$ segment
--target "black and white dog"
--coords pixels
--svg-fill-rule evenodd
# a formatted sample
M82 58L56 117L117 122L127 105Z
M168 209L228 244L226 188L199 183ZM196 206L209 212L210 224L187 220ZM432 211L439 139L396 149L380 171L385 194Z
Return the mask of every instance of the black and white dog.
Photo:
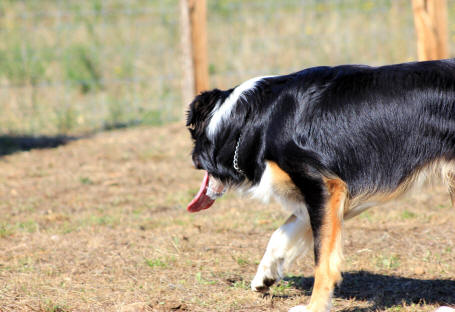
M253 290L264 291L283 276L285 270L298 257L313 246L315 257L315 282L309 306L296 306L290 311L328 311L334 286L341 281L340 266L342 259L342 238L343 221L376 204L395 198L406 191L424 175L436 171L447 184L454 202L455 195L455 60L442 60L377 67L353 65L311 68L288 75L251 79L232 89L223 91L217 89L198 95L190 106L187 123L194 141L193 160L195 167L207 171L200 191L188 207L189 212L208 208L228 187L247 186L256 197L266 199L272 196L292 215L272 236L251 285Z

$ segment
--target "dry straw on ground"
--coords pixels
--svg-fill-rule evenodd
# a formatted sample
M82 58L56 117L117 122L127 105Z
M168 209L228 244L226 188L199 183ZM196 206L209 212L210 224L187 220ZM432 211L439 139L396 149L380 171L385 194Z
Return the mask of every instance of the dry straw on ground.
M16 153L0 158L0 311L286 311L291 306L308 301L312 285L312 257L308 256L298 262L286 280L273 287L267 297L249 291L249 285L271 232L286 218L275 203L267 206L228 193L209 210L196 214L188 214L184 207L198 189L202 173L193 170L190 159L190 139L181 124L158 128L140 128L104 133L52 149ZM455 210L450 205L445 189L437 185L408 198L375 208L346 223L344 281L333 297L334 311L431 311L443 303L455 305Z

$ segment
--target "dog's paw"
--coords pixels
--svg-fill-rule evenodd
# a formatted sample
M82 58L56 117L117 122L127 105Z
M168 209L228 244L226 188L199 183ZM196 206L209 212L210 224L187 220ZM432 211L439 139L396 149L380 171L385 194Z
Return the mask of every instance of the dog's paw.
M269 288L269 287L275 283L276 279L272 278L269 278L261 274L257 274L251 283L251 288L253 291L260 292L266 292Z
M288 312L309 312L311 311L307 309L307 306L303 305L298 305L300 306L296 306L288 310Z
M433 312L450 312L455 311L455 309L445 306L441 306L443 307L440 307L436 310Z

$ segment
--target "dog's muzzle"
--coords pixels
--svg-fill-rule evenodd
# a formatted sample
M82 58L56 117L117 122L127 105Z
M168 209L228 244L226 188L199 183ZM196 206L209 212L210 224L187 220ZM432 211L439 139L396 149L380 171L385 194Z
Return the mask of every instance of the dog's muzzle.
M192 201L188 204L187 209L190 212L198 212L198 211L210 208L218 197L220 197L225 193L226 187L218 180L212 177L206 172L199 191L198 192Z

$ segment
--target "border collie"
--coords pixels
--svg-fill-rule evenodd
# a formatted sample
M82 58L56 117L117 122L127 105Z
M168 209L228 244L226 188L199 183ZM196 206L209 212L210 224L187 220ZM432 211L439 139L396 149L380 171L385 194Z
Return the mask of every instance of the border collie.
M192 155L194 167L207 171L200 190L187 209L192 212L208 208L227 189L233 187L247 188L256 197L267 200L272 195L291 215L283 225L273 233L251 285L254 291L264 291L282 276L291 263L313 247L315 258L315 281L309 305L293 307L290 311L329 311L334 286L341 281L342 243L343 221L357 215L369 207L398 197L428 173L435 172L447 183L453 205L455 194L455 59L408 63L377 67L354 65L309 68L289 75L253 78L232 89L224 91L217 89L199 94L190 105L186 123L195 144Z

